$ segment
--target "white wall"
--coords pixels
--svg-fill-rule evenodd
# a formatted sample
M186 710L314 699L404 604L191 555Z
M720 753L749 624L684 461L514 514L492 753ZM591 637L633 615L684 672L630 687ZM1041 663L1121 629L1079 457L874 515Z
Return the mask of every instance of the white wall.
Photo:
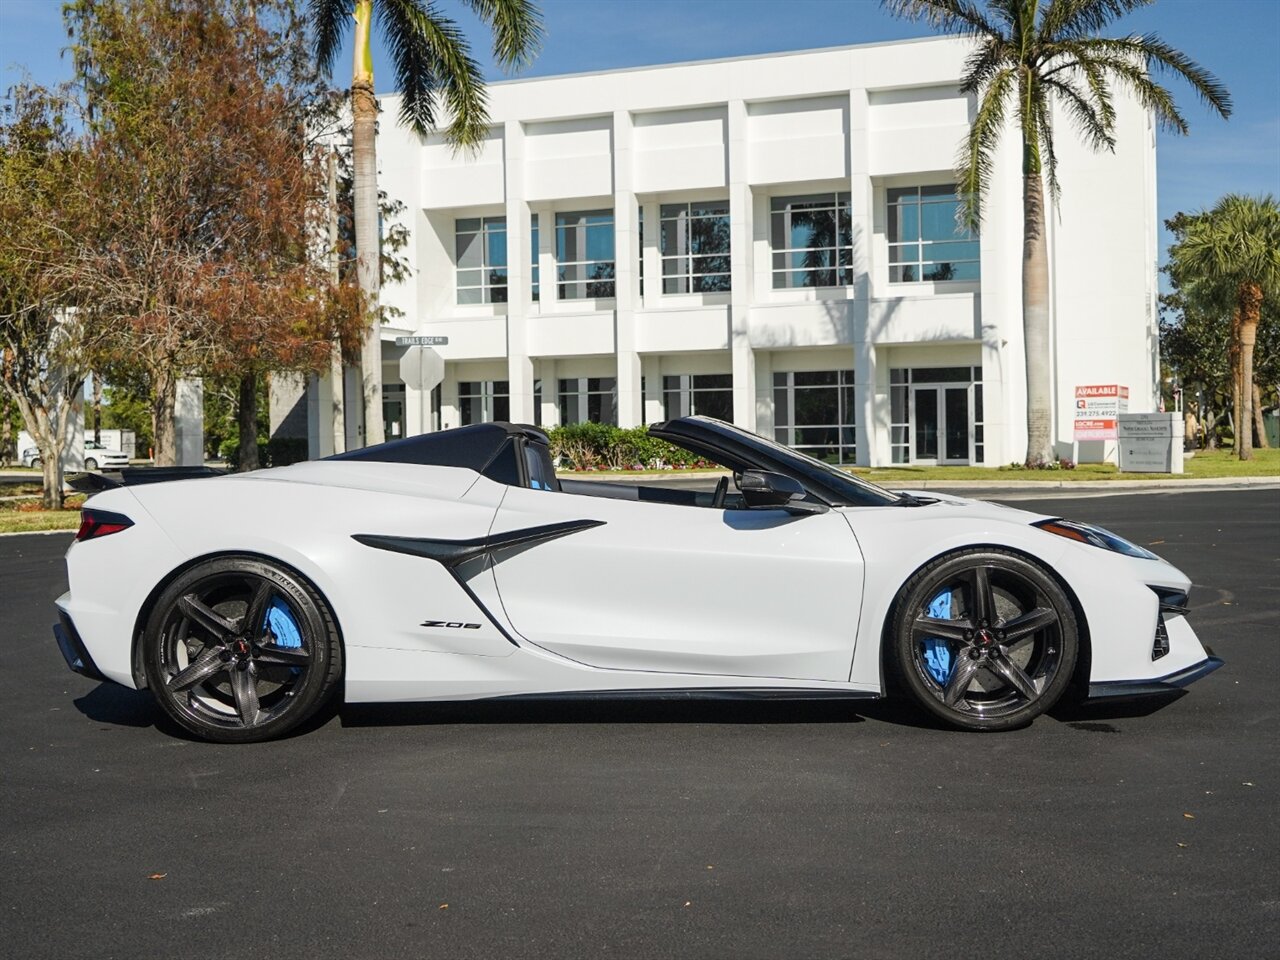
M947 182L974 104L957 90L968 42L956 39L931 39L491 84L489 92L493 132L476 155L457 155L435 135L423 142L393 122L397 98L384 98L378 151L384 190L407 204L414 274L406 284L384 288L383 299L406 313L384 333L420 332L450 337L442 353L451 366L477 361L505 361L522 392L576 359L606 357L627 387L619 409L638 422L651 415L653 396L639 397L639 372L661 371L667 356L680 356L707 373L729 356L739 396L734 417L748 427L767 427L769 373L790 350L849 349L857 374L862 422L881 421L879 384L891 352L911 343L978 358L984 369L988 464L1020 458L1025 446L1025 402L1020 269L1022 226L1020 152L1015 131L1008 130L996 154L995 185L984 205L980 282L890 284L884 198L892 186ZM1121 382L1132 388L1131 410L1150 409L1153 401L1155 259L1154 140L1145 110L1125 98L1117 102L1117 151L1093 155L1070 132L1069 118L1059 118L1063 207L1050 225L1058 437L1070 439L1070 390L1078 383ZM772 289L769 197L838 191L853 195L855 277L850 287L816 290ZM661 203L690 198L730 200L734 287L730 295L662 295L657 216ZM608 301L556 300L554 212L598 208L615 210L618 296ZM504 215L507 219L512 303L466 306L455 304L453 249L456 218ZM541 302L528 302L528 217L540 217ZM888 455L875 430L860 430L859 462L878 463ZM634 237L637 205L648 227L643 250ZM643 257L646 293L639 296L638 267ZM531 415L531 394L517 404Z

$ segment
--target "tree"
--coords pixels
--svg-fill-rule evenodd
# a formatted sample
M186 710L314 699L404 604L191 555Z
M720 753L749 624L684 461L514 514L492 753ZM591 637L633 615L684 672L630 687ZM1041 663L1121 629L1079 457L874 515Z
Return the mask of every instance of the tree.
M1231 325L1230 344L1233 380L1233 403L1237 456L1243 460L1251 459L1254 397L1254 354L1265 301L1275 302L1280 293L1280 207L1273 196L1251 197L1232 194L1223 197L1210 211L1187 219L1183 236L1170 250L1170 274L1180 282L1205 292L1203 297L1230 304Z
M1111 38L1096 35L1121 16L1154 0L987 0L985 11L973 0L881 0L889 12L973 39L976 45L966 62L960 90L978 97L977 111L958 156L957 175L963 225L976 229L980 225L982 200L992 181L995 151L1009 121L1017 128L1022 144L1023 212L1022 300L1027 382L1027 465L1053 460L1050 379L1049 271L1045 230L1044 186L1047 179L1051 201L1060 200L1052 109L1056 106L1074 122L1078 134L1095 150L1115 148L1115 86L1135 97L1165 129L1185 134L1189 128L1169 89L1151 79L1151 73L1169 73L1186 81L1205 103L1224 118L1232 111L1229 93L1216 77L1154 34Z
M360 313L330 309L337 297L327 269L311 257L325 185L321 160L309 148L307 102L314 92L297 72L301 47L287 34L294 21L291 0L263 0L251 9L235 0L77 0L66 7L76 64L92 112L89 127L95 166L96 228L77 251L75 270L92 278L95 310L109 333L100 366L109 379L145 383L151 403L156 463L175 462L174 402L180 377L238 374L248 424L256 422L256 381L264 369L284 367L311 370L328 363L328 344L337 336L336 327L361 322ZM246 430L246 468L256 461L256 430ZM263 26L272 16L284 29Z
M310 0L316 61L327 76L348 25L354 26L351 108L353 123L354 203L358 282L367 304L376 314L380 289L378 200L375 145L377 111L371 43L375 17L390 49L401 99L400 120L422 137L435 125L437 98L450 117L446 138L460 148L478 148L488 129L486 94L478 63L471 57L469 44L456 24L423 0ZM505 68L515 68L530 61L543 37L541 15L532 0L463 0L492 30L494 58ZM369 325L361 353L365 445L385 440L381 404L382 383L381 336L378 321Z
M6 395L5 416L11 399L41 455L45 509L61 508L63 490L62 457L66 449L71 419L88 371L87 357L95 332L79 274L65 268L90 213L84 188L90 167L81 140L73 131L67 115L74 107L65 92L21 85L7 95L0 118L0 257L0 387Z

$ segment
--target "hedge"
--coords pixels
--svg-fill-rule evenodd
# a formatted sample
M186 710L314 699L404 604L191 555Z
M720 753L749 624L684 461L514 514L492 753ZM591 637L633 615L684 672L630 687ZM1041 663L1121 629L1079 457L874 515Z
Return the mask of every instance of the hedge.
M645 426L626 429L606 424L587 423L544 428L549 438L551 452L559 468L580 471L606 470L685 469L716 466L710 462L649 434Z

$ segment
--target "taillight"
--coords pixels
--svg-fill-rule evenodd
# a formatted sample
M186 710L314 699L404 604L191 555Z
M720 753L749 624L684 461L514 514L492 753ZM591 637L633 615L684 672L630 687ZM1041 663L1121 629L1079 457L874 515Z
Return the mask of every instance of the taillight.
M81 510L81 524L76 536L76 541L83 541L98 538L122 531L133 525L133 521L121 514L87 508Z

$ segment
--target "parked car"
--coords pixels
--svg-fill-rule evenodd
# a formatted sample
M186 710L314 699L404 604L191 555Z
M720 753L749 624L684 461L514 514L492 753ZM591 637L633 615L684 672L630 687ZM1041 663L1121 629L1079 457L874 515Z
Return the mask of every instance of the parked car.
M1187 618L1190 579L1150 551L1092 525L936 493L893 493L717 419L686 417L651 426L650 433L727 469L713 490L556 478L545 434L531 426L492 422L393 441L318 461L221 478L206 467L153 468L114 479L90 473L76 482L94 493L67 559L74 591L58 599L57 641L72 671L150 691L176 724L207 741L243 742L279 736L316 714L332 695L350 702L502 698L709 697L871 698L897 693L955 727L992 731L1022 727L1072 689L1090 697L1170 696L1223 663L1202 646Z
M118 450L112 449L92 440L86 440L84 444L84 454L83 469L91 471L102 469L116 469L127 467L130 462L128 455ZM21 459L23 467L39 468L43 464L37 448L28 448L22 452Z
M84 446L85 450L84 469L88 470L107 469L117 469L128 466L130 461L128 455L118 450L109 448L102 444L86 439Z

